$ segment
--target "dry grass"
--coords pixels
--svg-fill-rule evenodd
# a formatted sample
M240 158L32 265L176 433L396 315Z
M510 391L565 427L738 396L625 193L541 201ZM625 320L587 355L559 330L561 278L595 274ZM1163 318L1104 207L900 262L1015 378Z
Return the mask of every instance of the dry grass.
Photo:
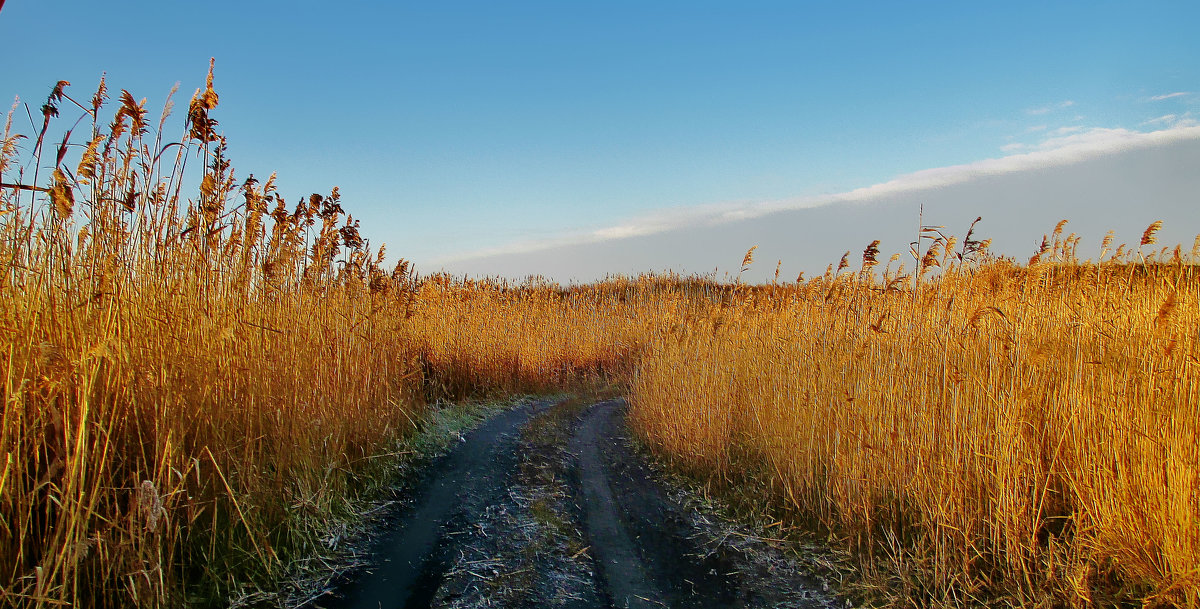
M190 101L182 137L174 142L167 131L170 103L154 129L143 102L122 91L109 124L103 122L109 95L103 82L91 101L77 104L65 83L57 83L30 138L13 133L11 113L0 150L0 350L4 355L4 412L0 430L0 605L165 606L218 604L225 598L267 594L298 558L322 553L325 529L390 466L391 458L437 398L545 388L584 376L603 379L629 349L594 332L593 309L562 304L574 298L550 286L473 285L437 277L418 280L403 260L389 273L380 268L382 249L372 251L342 207L337 190L288 205L269 180L236 177L211 113L218 102L210 71L208 83ZM54 129L68 109L81 116L72 126ZM633 323L614 320L613 335L630 334Z
M714 308L652 344L632 387L634 423L650 444L678 464L735 492L753 482L769 488L774 500L798 518L838 535L862 560L863 574L872 585L890 588L891 599L925 605L959 605L1001 601L1021 605L1106 605L1118 602L1200 606L1200 304L1200 281L1195 256L1124 254L1095 265L1074 259L1075 238L1061 239L1062 224L1027 268L977 255L956 264L952 244L940 238L918 259L923 272L940 265L943 273L911 284L898 270L873 275L874 246L867 249L861 273L831 274L785 291L748 293L730 306ZM1157 224L1142 239L1149 246Z
M407 280L382 273L333 194L313 197L289 211L269 180L236 180L209 112L217 102L210 73L208 86L192 99L182 140L164 140L167 111L152 132L144 104L122 91L110 125L100 118L109 97L103 83L88 106L74 103L60 82L43 108L44 125L36 138L23 139L5 129L0 219L0 325L0 347L5 357L5 406L0 442L5 464L0 482L0 563L5 604L168 605L233 595L268 581L287 568L289 558L318 544L325 517L341 508L356 484L353 475L410 431L423 406L414 394L413 352L397 336L403 302L387 296ZM53 150L44 135L62 108L77 108L83 116ZM180 194L189 181L198 189L191 200ZM79 144L72 135L86 128Z
M669 283L616 279L603 284L565 289L544 281L530 280L514 285L501 281L453 280L443 275L423 279L414 296L413 316L406 331L419 347L429 397L460 398L484 388L508 391L545 391L576 386L603 386L627 380L633 361L648 337L677 317L680 300L674 296Z
M4 412L0 427L0 605L146 606L213 605L234 597L265 599L294 563L326 551L327 528L394 468L395 455L441 399L588 386L629 386L636 426L647 443L678 465L734 495L765 487L763 507L833 533L860 558L862 577L894 603L1061 605L1200 605L1199 361L1200 251L1154 250L1156 223L1134 248L1105 249L1098 264L1076 260L1079 240L1057 228L1026 266L991 258L969 231L961 247L925 226L913 251L916 274L880 265L878 243L867 246L858 272L847 260L807 283L752 286L673 276L621 279L567 289L534 279L516 284L417 276L403 260L388 272L341 206L337 191L287 204L269 180L236 177L211 113L219 100L210 82L192 98L180 140L167 137L167 110L154 128L143 103L122 91L110 124L99 118L110 102L103 84L90 103L77 103L60 82L27 139L6 127L0 147L0 350L4 355ZM74 126L52 128L64 108L81 115Z

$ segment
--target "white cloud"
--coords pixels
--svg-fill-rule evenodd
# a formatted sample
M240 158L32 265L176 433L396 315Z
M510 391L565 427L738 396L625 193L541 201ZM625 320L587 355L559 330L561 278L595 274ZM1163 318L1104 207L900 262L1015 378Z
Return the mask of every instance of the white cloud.
M1046 139L1030 152L965 164L921 171L899 177L893 180L833 197L833 201L863 201L903 192L944 187L964 182L975 177L987 175L998 175L1075 163L1083 160L1130 149L1150 147L1164 143L1190 139L1200 139L1200 127L1188 126L1150 132L1138 132L1125 129L1095 128L1080 132Z
M1081 131L1084 129L1082 126L1065 126L1054 130L1052 133L1053 135L1058 136L1064 135Z
M564 245L602 242L630 237L650 235L686 227L719 225L736 220L760 217L773 212L815 207L829 204L866 202L901 193L942 188L983 176L993 176L1071 164L1115 153L1187 140L1200 140L1200 125L1189 118L1178 120L1168 128L1149 132L1142 132L1119 128L1061 128L1052 132L1053 136L1033 146L1013 142L1001 148L1006 152L1026 151L1016 154L964 164L924 170L900 176L889 181L839 194L793 198L775 201L729 203L664 209L635 217L618 225L587 231L577 231L558 238L520 243L443 259L435 262L442 264L505 254L526 253Z
M1175 122L1178 118L1178 116L1174 114L1167 114L1162 116L1150 119L1143 122L1142 125L1163 124L1170 124Z
M1148 99L1151 101L1158 101L1190 95L1190 92L1185 92L1181 91L1160 95L1152 96Z
M1181 128L1193 126L1198 124L1191 112L1186 112L1182 115L1168 114L1146 120L1140 125L1160 125L1169 128Z
M1054 104L1039 107L1026 110L1026 113L1030 115L1045 115L1055 110L1067 108L1075 105L1074 100L1064 100L1064 101Z

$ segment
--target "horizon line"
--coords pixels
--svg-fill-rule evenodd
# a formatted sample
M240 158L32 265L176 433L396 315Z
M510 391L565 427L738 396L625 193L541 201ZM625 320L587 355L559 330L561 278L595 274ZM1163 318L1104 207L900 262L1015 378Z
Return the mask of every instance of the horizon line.
M886 181L838 193L800 196L783 199L752 202L729 202L660 208L617 224L597 229L570 231L559 237L522 241L435 259L429 264L442 267L463 262L507 255L532 253L569 245L592 244L657 234L692 227L710 226L760 217L779 212L841 204L860 204L893 195L940 188L988 176L1002 175L1068 165L1111 154L1190 140L1200 139L1200 124L1188 119L1161 130L1143 132L1120 128L1094 128L1047 139L1030 151L966 163L926 169L901 175Z

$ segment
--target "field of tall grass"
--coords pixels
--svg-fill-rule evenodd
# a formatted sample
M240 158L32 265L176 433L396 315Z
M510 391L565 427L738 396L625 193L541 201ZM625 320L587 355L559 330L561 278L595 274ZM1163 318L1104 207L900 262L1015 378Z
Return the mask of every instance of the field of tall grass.
M75 99L67 82L56 83L30 136L16 133L10 111L0 146L0 348L4 358L4 407L0 439L0 605L149 606L211 605L268 591L294 564L324 551L329 526L394 463L394 455L438 400L545 389L578 379L602 380L629 362L633 339L647 320L599 298L581 303L555 286L463 283L443 277L417 278L405 261L383 270L383 247L372 249L342 205L338 191L286 202L273 180L235 173L212 112L219 103L210 69L207 85L190 98L180 134L169 129L170 101L154 123L145 103L124 90L113 101L104 81L89 99Z
M1075 258L1076 238L1061 236L1062 223L1027 266L996 260L937 238L921 256L916 280L893 268L875 274L873 244L864 254L861 270L836 272L779 293L755 292L707 312L651 343L631 387L633 424L652 447L682 467L727 489L757 488L793 519L840 538L859 558L868 581L918 605L976 605L999 599L1018 605L1100 606L1131 602L1168 606L1200 606L1200 269L1197 249L1147 252L1159 225L1148 228L1138 249L1088 264Z
M961 247L931 229L921 232L907 273L892 260L879 270L877 242L868 247L857 270L844 261L814 280L754 286L699 277L616 278L586 286L420 276L403 259L388 268L343 207L338 191L285 201L273 179L236 174L213 114L218 102L211 71L179 120L167 105L153 124L145 103L124 90L112 99L104 81L89 99L73 97L68 82L57 83L27 135L17 135L10 112L0 145L0 350L4 357L4 409L0 435L0 604L14 606L217 606L234 599L268 602L282 577L329 550L329 528L386 480L408 438L447 400L603 385L627 389L634 427L653 452L718 490L827 535L858 558L861 580L881 589L875 601L902 604L1200 605L1199 359L1200 251L1155 249L1153 225L1138 245L1079 261L1079 240L1057 228L1029 263L994 258L969 232Z

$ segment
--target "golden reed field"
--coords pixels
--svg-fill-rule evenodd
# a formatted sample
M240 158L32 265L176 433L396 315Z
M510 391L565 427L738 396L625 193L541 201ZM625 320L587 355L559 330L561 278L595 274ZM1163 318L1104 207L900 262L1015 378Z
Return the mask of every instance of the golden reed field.
M417 275L404 260L389 269L332 192L286 202L269 179L235 172L211 114L218 102L211 75L180 117L154 116L128 92L76 96L65 81L55 86L31 134L16 135L10 113L0 150L0 350L4 358L4 408L0 431L0 603L7 606L153 607L210 606L270 588L300 562L320 559L331 524L350 516L352 501L375 492L411 436L445 400L607 386L627 393L634 427L649 450L730 500L816 537L850 557L860 599L879 605L1200 606L1200 245L1159 249L1152 224L1137 244L1104 247L1089 261L1061 223L1027 264L995 257L970 232L960 244L929 226L906 262L880 261L877 243L812 280L759 285L672 276L621 279L567 288L534 280L518 283Z

